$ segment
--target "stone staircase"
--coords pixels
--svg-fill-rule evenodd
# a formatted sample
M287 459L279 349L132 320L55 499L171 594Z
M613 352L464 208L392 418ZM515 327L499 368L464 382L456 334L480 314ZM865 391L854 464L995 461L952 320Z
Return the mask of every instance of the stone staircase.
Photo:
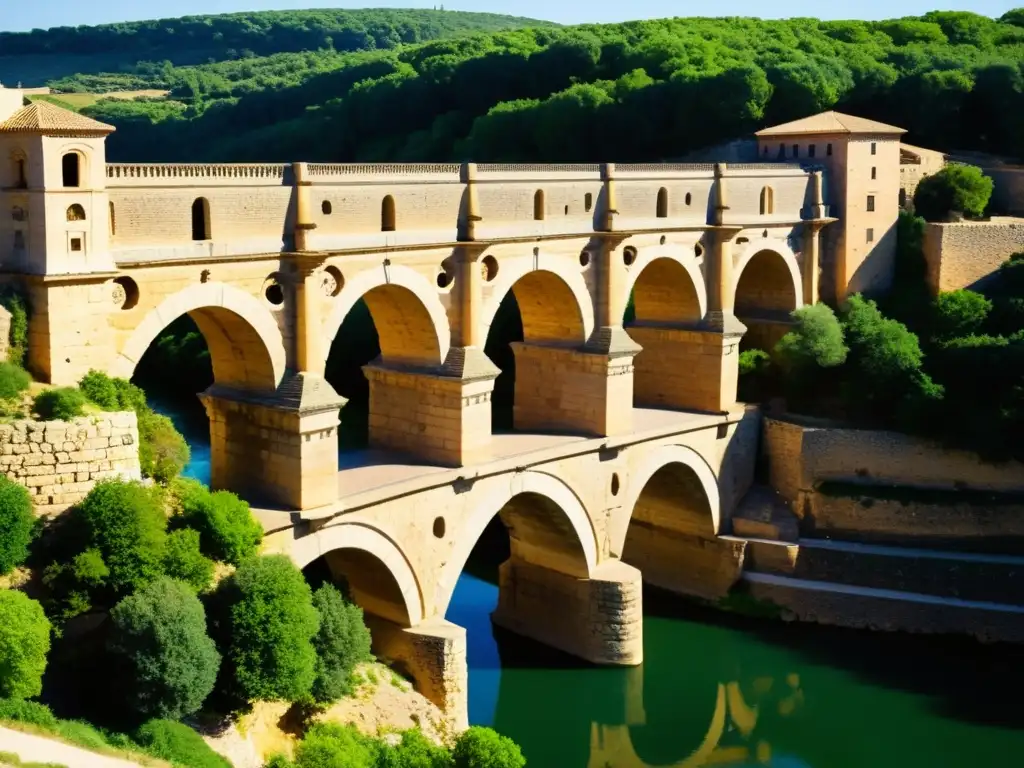
M912 540L900 545L877 545L801 536L797 518L771 489L756 486L741 503L733 519L733 535L721 537L745 542L742 582L753 596L779 605L786 613L798 619L836 625L917 632L970 634L984 640L1024 642L1024 557L948 551L914 545Z

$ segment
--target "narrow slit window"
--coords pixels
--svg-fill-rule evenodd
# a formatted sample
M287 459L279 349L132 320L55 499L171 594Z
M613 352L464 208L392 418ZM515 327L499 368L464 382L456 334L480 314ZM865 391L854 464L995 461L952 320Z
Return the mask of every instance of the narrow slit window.
M656 213L658 218L668 218L668 191L665 187L659 189L657 196Z
M765 187L761 189L760 202L760 211L761 215L769 215L774 213L774 195L772 187Z
M195 241L204 241L212 239L210 221L210 209L209 202L205 197L200 197L195 200L192 205L192 239Z
M541 221L545 219L545 196L543 190L536 190L534 197L534 220Z
M867 195L866 208L869 213L875 211L875 195Z
M396 207L394 199L390 194L382 200L381 217L381 231L386 232L391 232L396 231Z

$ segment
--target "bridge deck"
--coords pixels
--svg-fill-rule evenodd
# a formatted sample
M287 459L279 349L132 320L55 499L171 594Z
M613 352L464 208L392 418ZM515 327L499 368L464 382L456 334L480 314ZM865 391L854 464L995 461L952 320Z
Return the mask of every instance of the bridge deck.
M747 409L741 405L735 412L725 415L643 408L633 408L633 432L611 437L592 437L566 434L500 433L493 434L490 460L478 464L459 468L429 464L398 452L371 449L342 453L339 458L339 500L329 506L292 513L268 507L254 507L253 511L268 532L292 526L297 519L313 520L331 517L340 513L451 482L510 471L518 467L551 461L580 452L588 452L603 447L613 449L645 440L702 429L724 423L738 421Z

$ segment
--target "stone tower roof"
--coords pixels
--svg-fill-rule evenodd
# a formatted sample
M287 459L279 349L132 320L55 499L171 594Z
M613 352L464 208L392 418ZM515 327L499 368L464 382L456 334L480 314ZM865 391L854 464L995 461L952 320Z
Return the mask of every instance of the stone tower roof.
M114 126L97 121L75 112L57 106L47 101L34 101L19 110L0 125L0 133L39 133L52 136L88 136L107 135L115 130Z
M759 137L825 134L904 134L904 129L883 123L834 111L829 111L815 115L764 129L754 134Z

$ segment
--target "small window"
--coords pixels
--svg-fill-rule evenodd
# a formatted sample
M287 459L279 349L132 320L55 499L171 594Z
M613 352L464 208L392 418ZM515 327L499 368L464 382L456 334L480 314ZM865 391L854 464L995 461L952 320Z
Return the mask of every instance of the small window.
M870 243L874 242L874 229L869 227L866 231L866 243Z
M658 218L668 218L668 190L662 186L657 193L656 214Z
M786 154L785 145L781 143L780 143L779 147L778 156L781 159L785 158Z
M323 200L321 206L321 210L324 215L331 215L332 211L332 203L328 200Z
M204 241L212 239L210 221L210 208L208 200L202 197L197 199L193 202L191 211L192 217L192 239L195 241Z
M831 143L827 143L826 148L826 156L832 156L833 152L833 148Z
M907 202L907 192L905 188L901 188L899 192L899 207L905 207Z
M23 189L27 188L26 162L25 158L20 157L15 160L15 166L16 184L17 188Z
M593 202L593 195L590 193L586 193L584 198L585 208L585 212L589 212L592 210Z
M79 204L73 204L66 210L66 218L68 222L86 221L86 215L83 207Z
M792 147L792 157L794 158L798 158L799 156L799 145L795 144Z
M77 237L71 239L70 244L70 250L73 252L82 252L82 239Z
M867 195L867 211L871 212L875 211L875 195Z
M21 230L15 230L13 234L13 246L15 250L23 250L25 247L25 243L24 232Z
M565 205L564 208L564 215L567 216L568 216L570 211L569 206L570 205Z
M877 151L877 144L873 141L870 146L870 151L871 155L876 155Z
M386 195L382 202L381 213L381 231L386 232L396 231L396 207L394 199L391 195Z
M685 205L690 206L692 202L692 194L688 192L687 192L685 196Z
M534 220L541 221L545 219L545 196L543 190L536 190L534 197Z
M64 187L72 187L76 188L80 186L81 164L81 160L80 155L76 152L68 152L62 158L62 181Z
M814 158L816 154L816 145L811 143L808 147L808 155L810 158Z
M761 215L769 215L774 213L774 195L772 187L765 187L761 189L760 202L760 211Z
M109 207L109 227L110 235L112 236L116 235L116 220L115 207L112 201L108 203Z
M769 151L769 149L767 145L766 144L763 148L763 150L762 154L766 156L768 155Z
M871 179L874 180L877 178L877 168L872 166L871 171Z

